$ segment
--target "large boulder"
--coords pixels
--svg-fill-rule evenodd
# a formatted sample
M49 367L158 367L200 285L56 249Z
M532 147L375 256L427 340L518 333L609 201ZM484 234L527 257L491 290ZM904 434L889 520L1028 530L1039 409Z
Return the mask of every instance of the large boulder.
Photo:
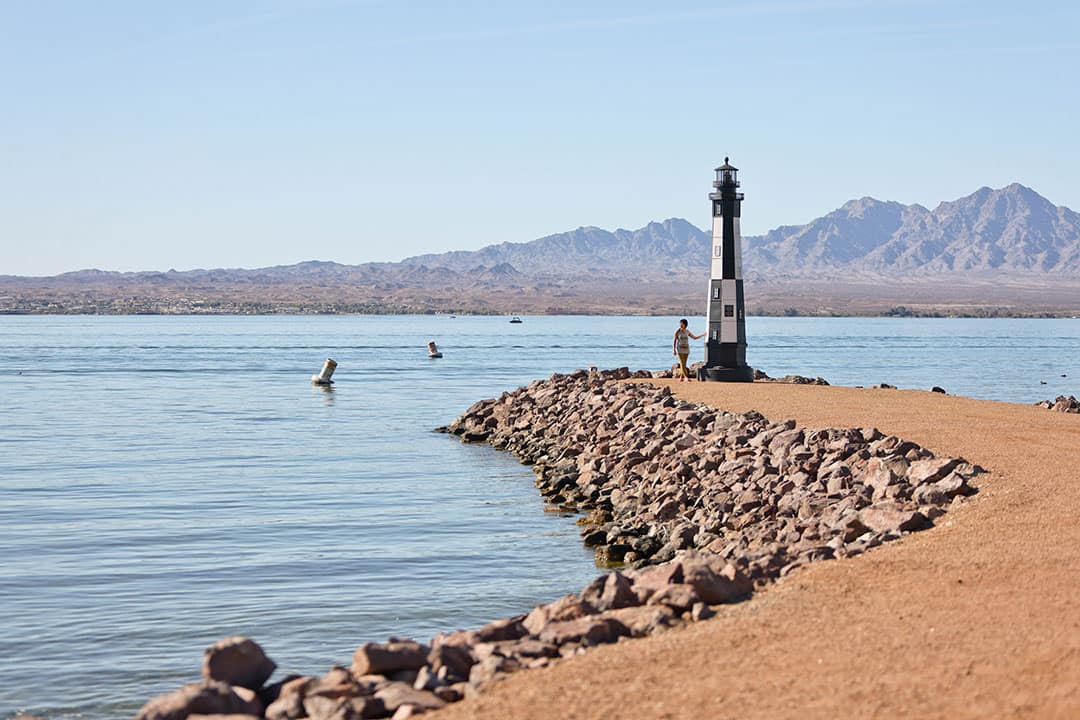
M667 627L674 622L676 614L671 608L665 605L650 605L621 608L605 612L602 617L612 618L628 629L631 637L640 637L652 634Z
M594 645L615 642L619 637L631 635L629 629L615 618L602 616L590 616L578 618L574 620L551 622L547 624L539 635L539 640L556 645L562 645L568 643L579 643L583 645Z
M304 698L304 708L307 713L306 717L312 720L367 720L371 718L385 717L387 713L380 699L369 697L331 697L320 695Z
M596 610L576 595L571 594L562 597L548 604L538 606L528 614L523 623L524 627L533 635L539 635L544 628L550 623L568 621L595 614Z
M628 577L617 571L613 571L605 576L600 576L582 590L581 599L599 611L629 607L638 604L637 599L632 587L632 582Z
M263 710L258 700L251 695L245 698L234 688L226 683L213 680L204 680L186 685L172 692L157 696L144 705L136 715L136 720L185 720L190 716L196 714L236 714L261 716Z
M426 711L435 710L445 706L446 702L430 692L416 689L403 683L393 682L376 692L375 697L384 706L386 714L394 714L401 706L412 706L413 710Z
M930 526L929 520L919 511L892 501L882 501L864 508L858 512L858 518L860 522L872 531L880 533L891 532L904 532L920 530Z
M417 671L426 664L429 650L427 646L411 640L392 640L386 644L366 643L360 646L353 655L352 673L357 676L374 675L385 675L404 670Z
M436 673L444 669L444 676L461 679L467 679L472 666L477 660L469 646L459 645L442 644L433 647L429 652L427 659L427 665Z
M753 592L753 583L746 577L731 563L726 563L720 558L714 555L708 555L694 551L687 551L678 561L682 571L682 582L695 590L698 597L707 604L716 604L733 602L744 598Z
M256 642L248 638L240 636L231 636L218 641L205 650L202 667L202 677L207 680L214 680L258 691L277 667Z
M944 478L963 461L955 458L931 458L922 460L917 460L911 463L907 472L907 479L910 485L917 486L935 482Z
M523 622L526 616L520 615L494 621L472 632L478 642L489 642L520 639L529 633Z

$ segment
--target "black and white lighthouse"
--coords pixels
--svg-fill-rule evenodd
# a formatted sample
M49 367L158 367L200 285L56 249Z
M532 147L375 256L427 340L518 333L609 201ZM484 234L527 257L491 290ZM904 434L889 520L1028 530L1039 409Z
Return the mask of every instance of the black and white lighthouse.
M742 277L740 224L742 193L738 191L737 169L729 164L729 159L725 158L724 164L716 169L715 191L709 194L712 212L712 245L708 308L708 328L705 364L699 371L699 379L715 381L748 382L753 381L753 371L745 361L746 343L744 291Z

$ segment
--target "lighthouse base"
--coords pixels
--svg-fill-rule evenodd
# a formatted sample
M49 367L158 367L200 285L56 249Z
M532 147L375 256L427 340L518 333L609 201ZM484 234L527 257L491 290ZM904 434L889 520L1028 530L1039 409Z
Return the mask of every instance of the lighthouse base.
M698 380L716 382L753 382L753 370L750 366L734 367L712 366L714 367L703 367L698 369Z

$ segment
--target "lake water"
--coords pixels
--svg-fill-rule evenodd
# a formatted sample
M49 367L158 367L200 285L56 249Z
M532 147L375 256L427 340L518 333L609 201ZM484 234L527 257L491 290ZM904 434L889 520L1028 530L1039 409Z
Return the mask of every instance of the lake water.
M528 317L518 326L501 317L88 317L0 316L0 718L27 711L57 718L130 717L147 698L197 678L203 648L223 635L246 634L257 639L285 672L324 673L333 662L348 664L358 644L399 634L426 640L438 630L476 626L579 588L598 573L578 537L573 519L544 512L529 470L506 455L431 432L476 401L550 374L586 366L669 368L673 318ZM821 375L835 384L946 388L950 393L1028 403L1062 394L1080 394L1080 320L1022 320L750 318L748 360L771 374ZM308 383L327 356L339 362L332 391ZM430 361L423 346L432 338L446 357Z

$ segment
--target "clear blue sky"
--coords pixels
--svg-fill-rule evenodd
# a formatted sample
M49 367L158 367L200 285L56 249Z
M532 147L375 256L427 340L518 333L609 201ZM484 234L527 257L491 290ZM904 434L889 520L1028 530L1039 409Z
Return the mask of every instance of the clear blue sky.
M675 215L705 226L712 169L728 154L742 171L745 235L807 221L862 195L933 205L987 186L1023 182L1057 203L1080 209L1080 7L1074 2L999 2L995 0L745 0L725 2L579 2L557 10L535 3L309 0L117 1L0 0L0 274L48 274L89 267L118 270L261 266L315 259L354 263L530 239L584 225L633 228Z

